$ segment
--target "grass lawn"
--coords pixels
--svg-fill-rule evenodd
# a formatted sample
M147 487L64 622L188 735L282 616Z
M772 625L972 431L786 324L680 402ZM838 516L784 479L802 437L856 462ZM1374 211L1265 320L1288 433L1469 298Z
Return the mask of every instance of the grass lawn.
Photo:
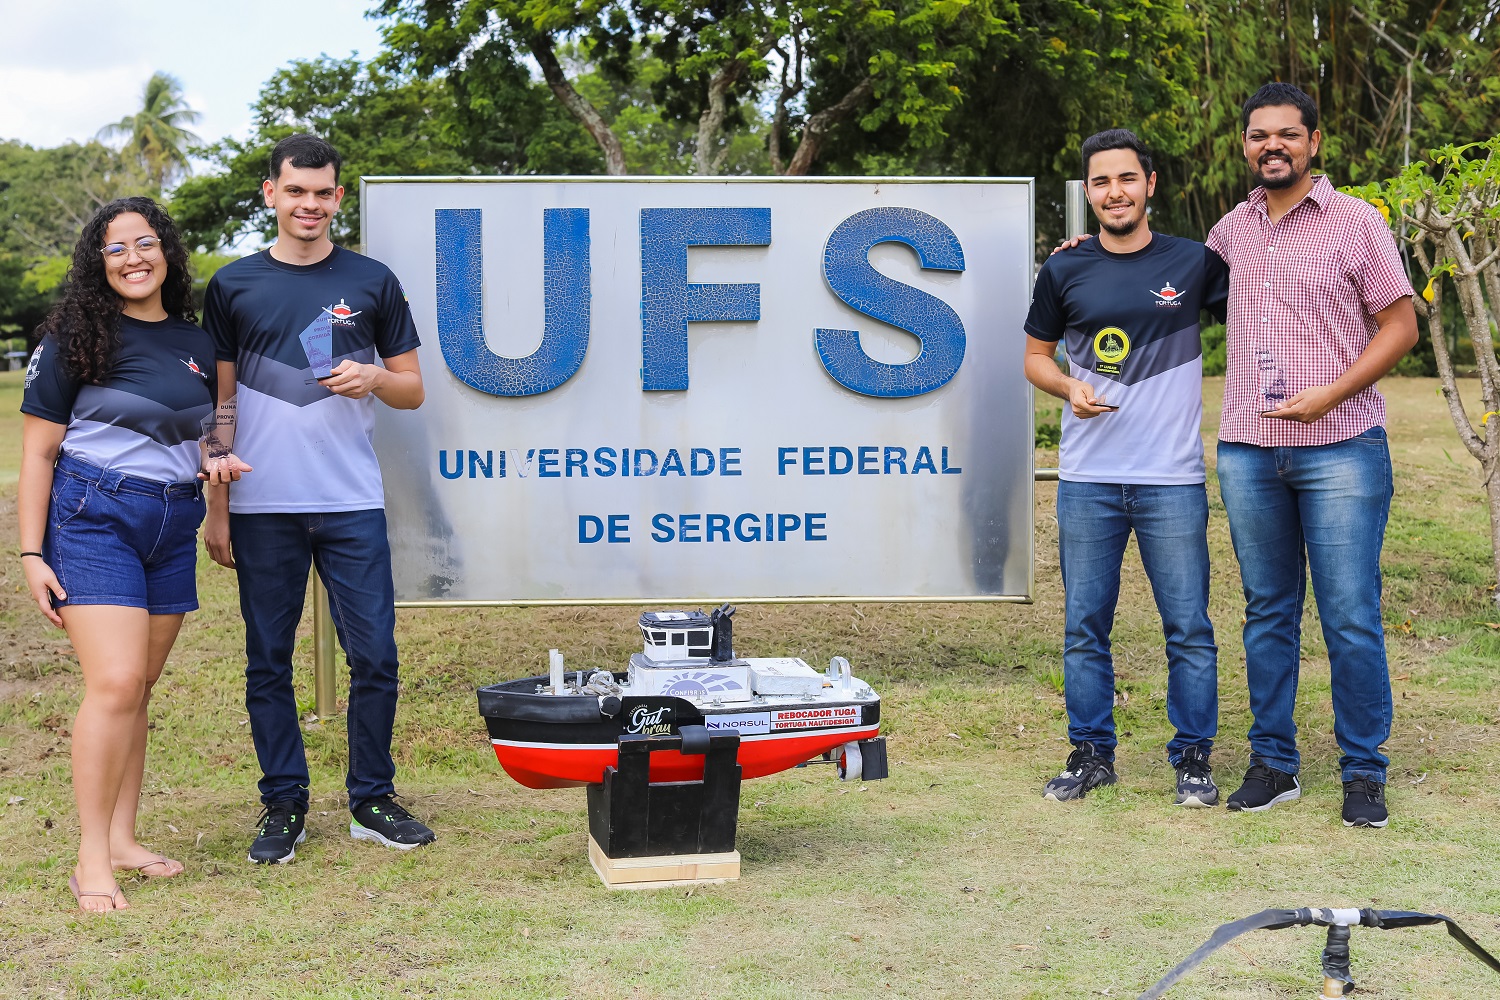
M258 869L244 860L258 811L257 768L242 704L242 635L231 574L202 560L202 611L190 617L157 693L141 820L142 839L188 866L176 880L123 880L133 909L104 919L79 916L65 887L77 839L69 772L69 731L82 684L65 638L29 606L13 543L21 372L0 374L0 630L0 996L756 998L1135 996L1195 947L1220 923L1269 906L1371 906L1448 912L1491 949L1500 951L1499 616L1491 602L1487 528L1477 468L1458 446L1433 380L1388 380L1397 489L1385 552L1385 615L1397 714L1389 746L1391 826L1379 832L1342 827L1325 649L1310 606L1298 703L1305 793L1301 801L1257 816L1174 809L1166 760L1165 674L1158 620L1132 546L1115 634L1121 783L1067 806L1042 801L1039 790L1067 755L1060 666L1062 620L1052 485L1038 485L1035 605L745 606L736 618L738 645L761 656L788 651L818 665L841 653L883 694L893 774L882 783L839 784L827 767L796 770L744 785L739 830L743 880L723 886L638 893L605 891L586 862L583 791L522 789L498 769L475 706L475 686L546 670L545 649L561 647L571 667L618 664L638 642L631 609L404 610L398 615L404 682L396 739L399 787L440 840L405 855L349 840L342 782L347 747L340 719L306 730L314 789L308 840L289 866ZM1458 997L1498 981L1438 930L1354 932L1354 976L1370 998ZM1315 996L1321 933L1286 930L1240 938L1177 987L1171 997L1275 998ZM1221 649L1222 740L1214 757L1220 782L1233 789L1247 761L1241 595L1222 507L1214 500L1212 610ZM312 709L310 614L299 645L299 697ZM1205 438L1213 441L1220 383L1211 382Z

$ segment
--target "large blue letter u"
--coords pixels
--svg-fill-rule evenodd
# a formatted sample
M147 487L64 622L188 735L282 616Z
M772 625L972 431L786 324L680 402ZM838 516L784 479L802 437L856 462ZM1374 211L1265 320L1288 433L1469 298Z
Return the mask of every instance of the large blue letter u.
M475 389L498 396L524 396L544 393L568 381L581 367L589 342L591 286L589 219L588 209L544 209L544 271L545 317L542 341L533 353L520 359L496 355L486 344L483 326L483 292L482 209L439 209L435 211L437 316L439 341L446 364L457 377Z
M853 392L876 397L910 397L932 391L947 383L958 372L966 351L966 334L961 319L951 307L934 296L878 273L868 260L869 251L880 243L901 242L915 249L923 268L962 272L965 268L963 250L954 232L939 219L913 208L885 207L861 211L844 220L829 237L824 253L823 274L834 294L857 311L919 337L922 351L910 363L895 365L874 361L863 350L857 330L816 329L815 344L825 367L833 378Z

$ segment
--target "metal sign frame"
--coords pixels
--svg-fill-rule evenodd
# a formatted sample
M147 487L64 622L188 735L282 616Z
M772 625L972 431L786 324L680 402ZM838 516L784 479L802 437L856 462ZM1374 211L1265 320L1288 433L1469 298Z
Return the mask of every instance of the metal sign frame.
M1025 187L1027 264L1024 289L1027 302L1034 273L1028 253L1035 240L1035 209L1034 182L1029 178L900 178L832 177L812 178L720 177L596 177L362 177L360 181L362 233L370 240L369 212L371 187L397 184L444 185L586 185L609 184L699 186L735 189L744 185L860 186L877 189L922 185L1019 185ZM1033 518L1027 517L1024 537L1025 593L987 594L810 594L806 595L691 593L674 595L531 597L495 599L402 599L397 607L624 606L696 604L708 600L729 600L739 603L795 604L802 603L934 603L945 602L1030 603L1034 592L1035 535ZM1024 508L1034 511L1034 482L1037 476L1031 444L1034 432L1030 387L1026 386L1024 417L1016 416L1025 427L1011 427L1011 433L1025 433L1025 475L1015 487L1024 491ZM438 329L418 315L424 341L423 366L431 400L437 380L453 377L440 358ZM391 517L393 550L404 528L398 516ZM388 485L400 468L388 459L383 463ZM392 267L411 286L410 267ZM1023 304L1012 334L1019 339ZM996 336L1011 336L1010 330L985 329ZM861 331L877 324L867 314ZM1022 358L1018 349L1015 360L1018 377ZM538 243L535 256L541 257L542 247ZM377 451L382 435L377 431ZM389 419L383 412L377 421Z

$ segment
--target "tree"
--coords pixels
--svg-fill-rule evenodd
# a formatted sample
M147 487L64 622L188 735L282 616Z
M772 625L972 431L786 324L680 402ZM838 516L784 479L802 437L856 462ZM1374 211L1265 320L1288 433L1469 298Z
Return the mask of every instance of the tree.
M1481 138L1500 128L1500 6L1491 0L1402 0L1377 4L1369 0L1280 0L1267 4L1189 2L1186 11L1197 24L1196 49L1202 106L1182 151L1165 157L1161 170L1166 196L1157 206L1181 234L1200 237L1248 192L1251 182L1240 151L1240 106L1260 85L1277 79L1305 89L1319 105L1324 142L1318 164L1342 183L1358 183L1399 173L1413 151L1439 145L1454 136Z
M123 152L139 160L153 191L160 192L171 181L190 172L187 148L202 141L185 127L197 123L201 116L185 104L179 80L169 74L158 72L150 76L143 89L141 108L137 112L101 129L99 139L124 139Z
M963 88L965 98L941 125L952 139L926 150L913 147L895 130L842 136L828 169L856 172L1033 176L1038 180L1038 231L1043 240L1057 233L1061 206L1045 204L1059 197L1063 180L1079 176L1075 155L1082 138L1102 128L1122 126L1138 131L1155 154L1160 183L1152 206L1154 228L1198 239L1250 189L1239 140L1241 103L1266 81L1285 80L1305 88L1319 103L1325 140L1320 166L1345 183L1395 174L1405 163L1406 150L1436 145L1452 136L1481 137L1500 129L1500 10L1494 0L1402 0L1378 5L1366 0L1280 0L1267 4L1158 0L1027 0L1011 35L995 34Z
M173 193L171 211L191 243L211 249L225 246L250 233L274 237L277 223L264 204L260 184L268 176L270 152L277 141L298 131L310 131L330 141L344 158L340 179L347 191L331 233L336 242L353 246L360 240L358 178L363 175L447 175L475 173L474 149L502 158L517 155L527 142L539 140L504 132L469 132L457 121L451 95L431 83L391 73L377 64L324 58L295 62L270 77L254 107L254 132L247 140L225 139L201 151L221 172L187 179Z
M1134 129L1159 156L1187 150L1201 113L1196 89L1199 30L1180 0L1094 0L1033 0L1023 6L1010 31L991 35L962 86L964 97L940 124L950 138L932 148L910 143L904 131L892 127L843 137L825 160L829 172L979 176L1026 176L1036 178L1038 241L1050 246L1061 233L1063 181L1080 177L1078 151L1084 137L1102 129L1122 126Z
M1380 208L1426 278L1426 287L1415 303L1426 322L1442 388L1454 426L1467 451L1480 463L1488 501L1496 585L1493 599L1500 606L1500 363L1496 351L1496 316L1500 314L1500 134L1482 143L1447 145L1431 151L1429 161L1414 162L1392 180L1347 190ZM1479 406L1484 415L1477 428L1465 410L1444 328L1444 297L1450 285L1457 298L1467 338L1473 348L1479 384Z
M653 97L671 70L661 59L643 50L635 61L634 71L628 84L612 78L592 55L587 39L559 47L559 59L580 95L597 108L620 141L626 174L689 175L696 171L696 124L668 114ZM771 171L766 157L768 121L759 107L747 106L739 108L739 126L723 139L716 158L719 173L732 175L765 174ZM577 122L547 93L552 108L566 116L574 132L589 143L589 162L586 171L548 171L602 173L606 166L602 152Z
M19 327L28 333L39 323L51 301L51 292L65 270L81 228L98 207L117 197L145 193L147 182L139 167L123 158L118 152L95 141L40 150L11 140L0 144L0 325Z
M0 247L33 256L70 255L80 230L98 207L115 198L144 193L148 182L140 170L117 152L95 141L84 144L69 143L52 149L37 149L12 140L0 145Z
M607 174L625 174L629 161L618 123L587 94L559 54L574 43L615 93L629 92L644 64L663 68L649 88L663 121L691 125L693 173L722 173L740 135L756 127L758 102L769 108L765 156L766 172L800 174L811 173L831 135L853 123L865 130L897 125L914 145L934 146L945 138L941 122L962 97L966 73L991 36L1007 31L1017 6L1013 0L834 0L818 4L785 0L583 0L384 0L376 10L390 22L384 36L392 54L423 75L446 78L458 89L474 91L476 75L493 72L497 60L509 76L521 75L533 61L551 92L597 143Z

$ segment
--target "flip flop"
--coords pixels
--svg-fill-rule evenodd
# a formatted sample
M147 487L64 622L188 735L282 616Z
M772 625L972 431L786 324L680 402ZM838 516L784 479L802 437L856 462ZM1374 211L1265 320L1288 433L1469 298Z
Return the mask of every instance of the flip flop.
M182 874L186 867L179 862L161 855L156 855L155 860L149 861L139 866L118 868L114 870L124 873L137 873L146 878L170 878ZM166 870L162 873L152 873L145 870L156 865L164 866ZM171 870L173 865L178 866L175 871Z
M85 891L80 889L76 875L70 876L68 885L78 904L81 912L109 912L107 911L94 911L85 909L82 905L82 897L91 896L108 897L111 901L111 911L121 909L115 902L117 896L122 902L124 899L123 894L117 885L112 892Z

